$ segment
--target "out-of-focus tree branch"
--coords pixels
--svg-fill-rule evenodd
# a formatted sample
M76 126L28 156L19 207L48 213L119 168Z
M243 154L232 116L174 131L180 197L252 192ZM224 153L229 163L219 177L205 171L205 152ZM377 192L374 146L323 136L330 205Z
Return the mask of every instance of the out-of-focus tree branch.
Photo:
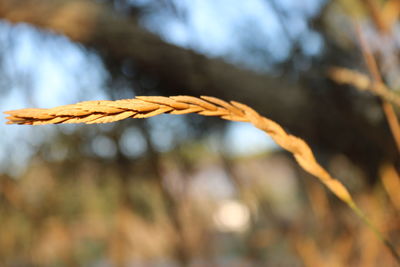
M280 116L303 107L306 102L306 96L293 85L281 79L274 78L237 68L218 59L210 59L186 49L166 43L158 36L147 31L134 22L114 12L106 6L95 2L80 0L65 1L61 0L50 1L46 0L30 0L18 1L6 0L0 2L0 17L14 23L25 22L39 27L48 29L65 35L74 41L96 48L105 55L118 59L132 58L138 71L154 77L160 82L161 86L173 88L178 92L197 95L204 94L222 95L229 99L247 100L247 102L258 102L259 106L270 106L266 109L271 113ZM265 96L260 99L260 95Z

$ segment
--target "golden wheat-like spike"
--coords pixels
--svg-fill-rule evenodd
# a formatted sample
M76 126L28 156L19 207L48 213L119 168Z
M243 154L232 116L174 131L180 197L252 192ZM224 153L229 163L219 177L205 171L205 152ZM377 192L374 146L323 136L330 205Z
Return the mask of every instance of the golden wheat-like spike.
M189 96L174 96L170 97L152 96L142 96L135 99L129 99L113 101L91 101L81 102L74 105L68 105L50 109L23 109L4 112L9 115L7 124L24 124L28 125L62 123L105 123L112 122L128 118L146 118L166 113L175 114L180 114L195 113L207 116L218 116L226 120L250 122L256 127L270 135L278 145L292 153L299 164L304 170L318 178L333 193L346 204L376 232L377 236L381 238L390 249L397 259L400 259L397 253L391 246L389 241L374 227L355 203L345 186L339 181L334 178L317 162L311 149L306 142L299 138L289 134L277 123L267 118L263 117L254 110L246 105L233 101L229 103L217 98L204 96L200 98Z
M253 109L243 104L233 101L229 103L217 98L204 96L200 98L189 96L174 96L170 97L152 96L141 96L134 99L111 101L87 101L78 103L74 105L68 105L50 109L24 109L4 112L12 116L8 117L9 123L24 124L71 123L85 123L89 124L114 122L120 120L130 117L137 118L146 118L165 113L177 114L196 113L206 116L218 116L228 120L246 121L250 122L256 127L268 133L275 141L279 145L285 149L293 153L294 157L303 169L317 177L337 196L341 199L346 202L352 201L351 196L342 184L333 178L317 163L311 150L307 144L301 139L291 135L287 134L281 126L275 122L261 116Z
M201 96L201 98L205 100L218 105L225 108L230 111L237 116L241 116L242 117L244 115L242 111L239 109L235 107L223 100L219 99L215 97L205 96Z
M171 98L177 101L179 101L192 104L199 107L206 109L206 110L215 111L219 108L218 107L209 102L203 100L192 96L172 96Z

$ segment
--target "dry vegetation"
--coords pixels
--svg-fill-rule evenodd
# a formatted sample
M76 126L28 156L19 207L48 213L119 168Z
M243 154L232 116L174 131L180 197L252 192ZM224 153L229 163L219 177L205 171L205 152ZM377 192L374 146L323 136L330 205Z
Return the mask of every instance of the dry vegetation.
M297 162L303 169L316 177L330 189L336 196L347 204L375 233L385 244L389 248L396 260L400 263L400 257L396 250L395 246L377 229L356 204L345 186L340 182L332 177L315 159L313 153L308 145L301 139L289 134L277 123L259 115L258 113L246 105L233 101L229 103L214 97L203 96L199 98L188 96L174 96L170 97L152 96L143 96L133 99L110 101L89 101L48 109L23 109L4 112L9 115L8 120L8 124L36 125L62 123L86 123L88 124L113 122L128 118L147 118L165 113L174 114L182 114L195 113L206 116L218 116L227 120L247 122L251 123L271 136L276 143L293 154Z
M243 157L233 157L206 145L204 139L181 144L167 152L158 152L152 147L149 133L137 120L134 129L142 129L147 151L137 158L129 158L118 151L111 160L72 151L60 159L48 157L45 144L26 165L26 170L17 178L0 173L0 266L165 266L319 266L326 267L349 266L398 266L400 246L400 176L391 149L396 144L400 153L399 96L395 82L389 83L389 72L398 74L398 22L400 7L399 0L354 0L332 1L318 20L312 21L322 27L326 46L334 51L324 68L319 65L307 73L318 72L317 89L310 83L303 89L300 84L292 85L286 80L237 68L218 59L209 59L192 51L166 43L131 20L98 3L78 0L65 1L25 0L17 4L11 0L0 2L0 16L12 23L22 22L63 34L72 40L111 58L113 64L123 58L135 62L137 69L159 81L161 95L181 94L176 88L185 88L187 94L208 94L239 99L279 122L263 117L250 107L234 101L229 103L214 97L174 96L170 97L150 96L113 101L89 101L47 109L20 109L6 112L9 124L34 125L76 123L92 124L113 122L130 118L147 118L162 114L195 114L220 117L225 120L247 122L271 136L275 142L293 155L298 164L283 151ZM221 201L206 190L197 189L206 183L214 193L222 179L234 189L230 197L248 208L250 219L246 229L237 232L220 230L214 217ZM368 171L355 163L338 141L344 141L352 150L354 138L366 140L373 145L357 151L355 158L374 153L379 146L386 157L375 164L381 168L373 183L367 181ZM81 137L90 128L85 126L74 135L60 132L60 136L50 141L49 150L68 147L81 148L93 135L86 139ZM353 116L357 107L367 114L367 108L380 110L388 125L372 120L372 124L358 123L365 117ZM332 143L327 150L335 148L333 158L325 159L316 137ZM332 37L321 23L323 19L335 21ZM314 147L320 165L306 142L284 130L297 132ZM120 144L121 132L106 133L114 143ZM357 101L366 96L372 102L358 106ZM199 76L199 69L190 69L198 64L208 70ZM340 96L342 88L354 98L350 100ZM310 173L327 187L329 191L308 177ZM368 25L363 28L354 22L357 18ZM330 78L329 85L320 82L326 75ZM293 53L293 61L285 62L294 66L298 57ZM344 100L349 100L350 110L345 104L335 105ZM309 130L316 125L325 131ZM344 202L344 207L330 192ZM357 25L353 33L349 25ZM80 12L89 8L92 12ZM387 131L387 135L377 134Z
M196 113L206 116L218 116L224 119L235 121L251 122L256 127L264 131L272 137L276 143L293 154L297 161L303 169L317 177L338 197L351 207L358 210L346 188L338 181L330 176L316 161L310 147L301 139L289 134L277 123L259 115L256 111L245 105L234 101L228 103L222 100L212 97L203 96L202 99L189 96L175 96L171 97L149 96L143 96L136 99L112 101L94 101L82 102L77 104L58 107L51 109L23 109L4 112L12 116L7 117L11 123L34 125L58 123L105 123L112 122L131 117L134 118L145 118L154 116L165 113L178 114Z

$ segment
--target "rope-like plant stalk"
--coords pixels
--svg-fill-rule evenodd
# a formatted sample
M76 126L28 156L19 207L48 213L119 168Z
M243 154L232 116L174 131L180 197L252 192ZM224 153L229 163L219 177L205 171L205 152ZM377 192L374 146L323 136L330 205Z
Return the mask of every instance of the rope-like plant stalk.
M293 154L297 162L304 170L318 178L334 194L351 208L376 234L390 250L400 264L400 257L393 245L384 236L370 221L356 204L345 186L339 181L331 176L316 160L312 151L305 141L295 136L289 134L277 123L260 115L254 110L246 105L233 101L229 103L215 97L203 96L199 98L188 96L173 96L169 97L155 96L141 96L134 99L111 101L89 101L47 109L23 109L4 112L9 115L7 124L16 124L33 125L67 123L84 123L88 124L112 122L128 118L146 118L166 113L173 114L180 114L195 113L206 116L218 116L225 120L249 122L271 136L276 143Z

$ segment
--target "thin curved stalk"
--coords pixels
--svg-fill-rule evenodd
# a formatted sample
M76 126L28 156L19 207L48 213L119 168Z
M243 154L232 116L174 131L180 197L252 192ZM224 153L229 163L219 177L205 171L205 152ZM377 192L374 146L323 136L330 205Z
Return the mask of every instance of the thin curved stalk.
M89 101L47 109L23 109L4 112L9 115L7 124L34 125L64 123L84 123L88 124L113 122L128 118L146 118L166 113L171 114L180 114L195 113L205 116L218 116L225 120L249 122L272 137L275 142L287 151L291 152L298 163L303 169L317 178L336 196L350 207L384 243L389 249L399 264L400 256L392 244L371 222L354 201L349 192L341 182L334 178L317 162L311 149L304 140L287 133L278 123L262 116L246 105L233 101L229 103L215 97L205 96L198 98L190 96L173 96L169 97L155 96L142 96L135 99L129 99L113 101Z

